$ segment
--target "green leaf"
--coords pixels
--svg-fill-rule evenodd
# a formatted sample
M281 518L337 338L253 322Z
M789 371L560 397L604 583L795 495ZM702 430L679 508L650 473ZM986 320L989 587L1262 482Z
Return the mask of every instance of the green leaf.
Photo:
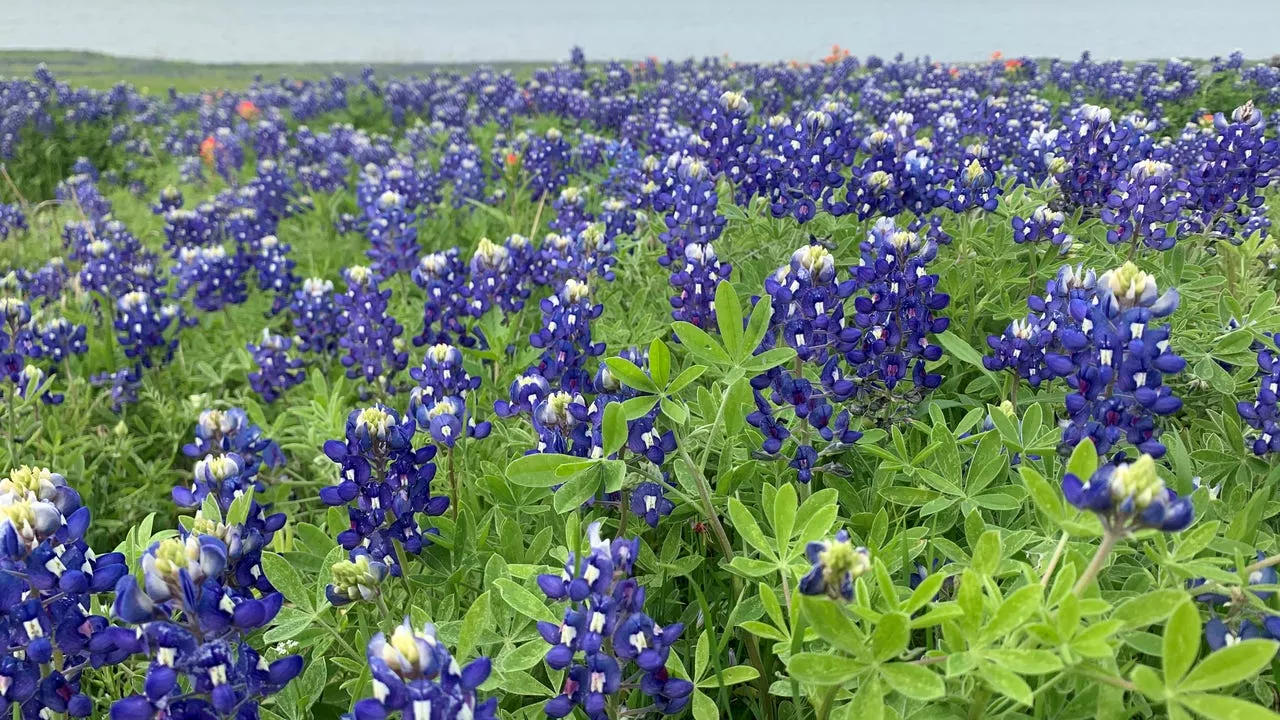
M261 557L261 566L269 581L285 598L300 610L310 611L313 607L309 596L298 572L289 561L276 553L264 552Z
M574 475L559 488L552 502L552 506L558 512L565 512L578 509L582 504L598 494L604 486L606 469L603 461L594 461L588 468Z
M1019 465L1019 473L1036 507L1056 523L1061 522L1066 516L1060 492L1051 486L1040 473L1027 463Z
M1252 676L1268 666L1275 655L1280 644L1272 640L1258 639L1249 639L1213 652L1197 665L1190 672L1176 687L1178 692L1213 690L1235 684Z
M980 537L973 552L972 566L974 570L988 577L992 576L1001 558L1001 542L999 530L987 530Z
M762 605L770 619L780 628L784 628L788 626L788 622L784 614L774 589L769 585L761 581L758 585L758 590Z
M1019 674L1028 675L1039 675L1059 671L1063 666L1061 660L1054 652L1046 650L1010 649L992 649L985 652L986 656L1003 667Z
M627 422L621 402L612 402L605 405L602 426L603 455L607 456L615 454L627 441L628 433Z
M494 586L502 600L515 611L529 618L558 624L561 619L540 599L527 589L506 578L495 580Z
M1191 667L1199 652L1201 640L1201 622L1198 610L1188 599L1177 607L1166 624L1163 639L1164 684L1172 688L1177 685Z
M880 666L881 677L890 688L911 699L923 701L932 700L942 697L945 693L945 683L941 677L924 666L902 663L893 663Z
M851 680L866 669L866 665L853 659L822 653L801 653L791 657L787 664L787 668L790 675L801 682L824 686L841 685Z
M458 636L455 655L459 657L468 657L476 646L476 642L485 628L489 626L490 622L489 591L480 595L467 611L462 621Z
M685 404L680 401L675 401L663 396L659 402L662 414L667 418L679 425L683 425L688 418L689 412Z
M223 520L221 510L218 504L216 492L206 495L200 510L200 515L206 519L215 523L221 523Z
M979 673L984 682L992 689L1001 694L1014 700L1020 704L1027 706L1033 705L1034 699L1032 690L1024 680L1012 671L996 664L985 664Z
M1224 695L1196 693L1177 697L1177 701L1197 713L1211 720L1279 720L1280 715L1259 705L1237 698Z
M1016 629L1040 610L1042 602L1042 588L1037 582L1022 587L1007 596L990 620L983 629L983 639L988 642L996 641Z
M794 485L788 482L783 484L778 490L774 499L772 516L774 533L778 551L777 557L784 558L788 556L790 547L790 540L793 534L798 504L797 494Z
M769 540L750 511L735 497L730 497L728 503L729 516L735 530L754 548L762 554L772 559L776 559L773 548L774 543Z
M772 316L771 296L763 295L756 303L752 310L742 342L743 351L753 352L758 348L768 329L768 323Z
M550 487L564 482L563 477L557 475L557 469L562 465L570 463L579 463L583 460L577 457L550 453L536 453L520 457L508 464L505 473L511 483L524 487Z
M938 343L952 356L989 374L982 361L982 355L966 341L949 330L933 335Z
M709 657L710 639L708 633L703 632L699 637L695 647L695 652L693 678L699 678L703 676L709 662Z
M659 397L655 395L644 395L632 398L622 402L626 419L629 421L635 420L648 414L658 402Z
M227 518L225 522L228 525L244 525L248 518L250 510L254 497L254 490L251 484L248 491L240 493L232 502L228 510Z
M655 385L660 388L666 388L670 375L670 352L662 338L655 338L649 346L648 363L650 375Z
M772 574L778 570L777 564L739 555L734 557L728 566L732 570L747 577L756 578L763 577Z
M844 706L843 720L883 720L885 714L884 691L878 676L872 676L860 685L852 701Z
M731 364L730 356L726 352L710 335L696 326L684 321L677 321L670 325L683 346L694 356L714 365L726 366Z
M1084 438L1074 449L1068 461L1067 472L1075 475L1083 482L1087 482L1097 469L1098 457L1095 446L1091 438Z
M730 357L736 360L742 358L743 324L742 312L739 297L729 280L724 278L718 284L715 291L715 308L717 319L717 326L725 347ZM749 355L754 348L749 348L745 354Z
M725 687L750 681L759 677L759 672L753 667L740 665L723 669L718 676L713 675L697 683L697 687L706 688Z
M498 665L499 671L505 673L527 670L535 666L545 657L547 646L545 642L540 639L535 639L513 650L500 658Z
M940 573L932 573L923 579L912 593L907 602L905 610L909 613L914 613L932 601L939 591L947 576Z
M871 648L874 659L878 662L884 662L900 655L906 650L910 639L910 620L906 614L894 612L883 615L877 624L871 638Z
M1165 693L1165 687L1158 674L1150 667L1143 665L1138 665L1132 670L1130 677L1135 685L1147 698L1157 701L1163 700Z
M745 621L739 626L756 636L771 640L778 642L785 642L789 639L783 632L774 626L760 621Z
M1150 592L1130 599L1119 606L1111 615L1111 619L1121 621L1126 629L1135 629L1161 622L1170 616L1187 599L1187 593L1179 588L1167 588Z
M719 716L719 712L716 703L708 696L700 690L695 690L692 704L694 720L718 720Z
M742 364L742 369L757 373L763 372L790 361L796 356L796 351L789 347L779 347L765 351L746 360Z
M283 607L279 611L270 628L263 636L264 641L271 643L283 642L294 637L303 632L312 628L317 617L311 613L302 611L289 607Z
M865 656L867 652L865 635L851 620L840 605L824 597L800 596L799 600L802 613L809 626L822 638L837 648L857 656Z
M702 375L707 370L706 366L700 365L694 365L681 372L666 388L667 395L674 395L679 392Z
M661 390L648 375L631 361L620 357L605 358L605 363L612 375L622 383L634 389L650 393L657 393Z

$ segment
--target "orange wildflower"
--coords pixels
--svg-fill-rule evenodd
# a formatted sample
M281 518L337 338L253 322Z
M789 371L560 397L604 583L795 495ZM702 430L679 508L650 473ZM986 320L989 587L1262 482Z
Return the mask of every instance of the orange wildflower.
M251 101L246 99L240 101L236 107L237 114L246 121L250 121L254 119L258 116L259 112L258 107Z
M205 163L211 166L214 162L214 154L217 144L215 139L212 135L205 138L200 145L200 155L203 159Z

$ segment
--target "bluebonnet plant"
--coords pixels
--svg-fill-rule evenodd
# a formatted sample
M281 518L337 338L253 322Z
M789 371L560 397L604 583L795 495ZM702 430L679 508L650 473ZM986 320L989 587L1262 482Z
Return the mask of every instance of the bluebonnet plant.
M407 618L389 637L380 632L370 640L367 650L367 659L372 677L374 697L358 700L350 717L354 720L381 720L396 712L407 718L429 720L453 718L477 720L492 720L496 719L497 699L478 702L476 690L490 675L491 660L482 656L462 668L436 636L435 628L429 624L417 631Z
M449 497L431 496L431 481L437 471L433 460L437 450L432 444L415 450L411 445L417 427L413 416L401 417L395 410L379 405L352 411L347 419L345 440L328 440L324 446L325 455L340 466L339 482L320 491L320 499L329 506L347 506L350 526L338 535L338 542L351 553L362 547L374 559L390 567L397 577L403 572L392 541L398 541L407 553L417 554L430 542L419 522L416 515L439 516L449 508Z
M257 598L252 592L239 591L226 584L229 555L228 545L219 537L191 531L156 543L142 555L141 584L131 575L117 581L113 615L136 629L116 628L99 643L104 651L145 654L150 660L144 683L145 693L126 697L112 704L112 720L141 720L170 715L178 717L240 718L255 716L258 702L280 690L302 670L302 657L294 655L269 662L245 640L246 635L268 624L280 610L284 598L274 591Z
M1069 472L1063 479L1063 491L1066 498L1076 508L1095 512L1107 533L1122 538L1135 531L1144 528L1172 532L1183 530L1191 523L1194 513L1189 499L1180 497L1160 479L1154 459L1150 455L1144 454L1131 463L1109 463L1099 468L1091 477L1082 479Z
M336 301L333 282L320 278L307 278L299 289L295 290L289 308L295 338L300 352L328 357L337 354L340 334L338 319L342 312Z
M114 553L95 556L83 539L90 523L90 513L63 477L46 469L22 466L0 481L0 639L0 714L36 718L64 714L71 717L89 717L94 713L93 700L81 691L80 676L84 667L112 664L119 660L93 651L91 644L107 626L106 618L89 614L91 596L109 591L127 571L122 554Z
M1280 402L1280 365L1275 349L1277 339L1272 335L1266 344L1259 343L1257 351L1257 362L1259 370L1259 386L1255 401L1251 402L1242 401L1237 404L1238 413L1245 422L1259 434L1249 439L1248 445L1254 454L1259 456L1274 452L1280 451L1280 412L1277 407Z
M381 290L372 270L363 266L353 266L343 271L349 289L336 300L342 314L337 319L337 325L343 334L338 343L345 353L340 359L348 378L359 378L370 384L376 383L391 393L395 391L394 376L408 366L408 353L400 349L400 337L404 329L386 309L392 290Z
M621 692L639 689L653 701L655 709L665 714L677 714L691 701L693 686L689 681L671 677L665 668L672 644L682 635L683 624L660 626L644 613L645 589L632 577L640 540L601 540L599 522L589 526L589 552L581 560L571 554L562 575L538 575L538 586L553 601L570 600L561 624L539 621L537 628L551 647L544 658L552 669L569 670L560 694L545 704L545 713L552 718L566 717L578 706L591 720L604 720L609 699Z
M797 586L801 593L808 595L826 595L834 599L853 600L853 581L871 569L870 555L866 548L853 546L848 531L840 530L831 540L809 542L806 547L806 556L812 566Z
M302 360L290 354L293 343L290 338L271 333L269 329L264 329L261 341L257 346L251 343L247 346L258 369L247 374L251 389L267 403L272 403L291 387L300 383L306 378Z

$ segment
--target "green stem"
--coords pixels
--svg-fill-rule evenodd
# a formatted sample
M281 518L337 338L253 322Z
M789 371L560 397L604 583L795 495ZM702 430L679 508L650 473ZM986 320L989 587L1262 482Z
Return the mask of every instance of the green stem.
M1102 540L1094 557L1075 585L1072 592L1078 597L1082 595L1089 585L1093 581L1104 566L1109 555L1121 538L1121 532L1108 528L1104 533Z
M1060 540L1042 576L1040 583L1042 587L1047 587L1050 579L1065 550L1070 535L1064 531L1061 536Z
M839 684L828 687L823 694L819 703L817 716L818 720L828 720L836 696L841 688Z
M990 690L984 686L978 689L974 696L967 716L969 720L980 720L985 716L988 702L990 697Z

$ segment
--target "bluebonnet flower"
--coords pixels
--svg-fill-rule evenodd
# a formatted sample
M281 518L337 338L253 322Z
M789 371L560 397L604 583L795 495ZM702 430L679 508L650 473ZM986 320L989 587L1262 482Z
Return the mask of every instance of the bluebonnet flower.
M25 214L18 205L0 203L0 241L6 240L11 235L27 230L27 222Z
M643 482L631 491L630 509L632 513L641 518L652 528L656 528L661 517L669 515L674 509L674 504L666 498L662 485L652 482Z
M871 570L871 561L867 548L853 546L848 531L840 530L832 540L809 542L806 548L806 557L813 566L801 580L798 589L805 595L826 595L833 599L843 598L851 601L853 597L853 580Z
M531 249L528 239L514 234L501 246L484 237L479 240L470 262L470 278L463 292L468 301L468 310L473 317L481 317L495 304L507 315L520 312L530 294L531 263L532 259L525 251Z
M995 175L986 165L982 157L969 156L967 152L961 170L956 174L947 204L948 208L957 213L961 213L973 208L980 208L988 212L994 211L998 205L998 198L1002 190L995 182Z
M273 468L284 464L284 456L278 444L264 436L261 428L251 422L242 408L232 408L224 411L215 409L202 411L196 423L194 441L183 446L182 451L187 457L200 458L210 454L216 455L234 453L242 459L245 466L254 474L265 468Z
M413 343L418 346L430 343L451 343L455 341L465 346L475 340L468 335L460 320L467 315L466 298L462 295L465 279L465 270L455 247L447 251L427 254L420 259L411 276L415 283L426 291L427 298L423 310L423 332L413 338Z
M122 296L116 304L115 328L118 342L124 350L126 357L148 369L157 361L169 362L178 344L176 330L181 325L178 308L172 305L161 305L156 298L144 291L132 291Z
M259 241L257 253L252 259L253 266L257 272L257 284L259 289L271 291L274 295L271 314L277 314L287 307L301 282L294 272L297 263L290 256L291 246L280 242L275 235L267 235Z
M274 591L258 599L251 593L234 590L225 583L229 552L226 543L218 537L191 532L153 544L141 558L141 587L131 575L117 581L113 615L121 621L136 626L134 632L121 628L101 638L98 650L148 655L150 661L144 683L145 693L127 697L113 703L111 715L114 720L142 720L160 716L236 718L255 712L258 701L280 690L302 670L302 657L294 655L268 662L244 639L248 634L268 624L280 610L284 598Z
M1241 620L1234 630L1218 616L1210 617L1205 626L1206 641L1211 651L1215 651L1232 646L1244 640L1255 639L1264 639L1273 640L1280 636L1280 616L1267 614L1262 620L1261 624L1257 624L1249 619Z
M1260 343L1257 352L1257 362L1259 369L1259 386L1255 401L1251 403L1243 401L1237 403L1237 409L1240 416L1250 426L1259 434L1249 440L1249 446L1253 453L1260 456L1280 450L1280 412L1276 406L1280 401L1280 367L1275 350ZM1273 335L1268 344L1275 346L1278 341Z
M354 705L353 720L380 720L397 711L405 718L428 720L452 718L470 718L474 720L495 720L497 699L478 702L476 690L490 675L491 660L482 656L462 668L437 638L434 627L428 624L420 630L415 630L407 618L389 637L380 632L369 641L367 655L375 697L360 700Z
M93 700L81 691L80 677L83 667L114 664L115 660L93 654L89 646L107 626L106 618L90 614L91 596L109 591L126 571L123 554L95 555L82 539L90 523L90 511L81 505L80 497L61 476L46 469L22 466L0 481L0 651L0 714L35 718L63 714L73 717L89 717L94 713Z
M152 208L153 214L166 216L169 212L183 208L184 203L184 197L180 189L172 185L167 185L160 192L157 202Z
M704 328L715 327L714 298L716 286L731 274L731 266L718 260L712 244L721 234L727 218L716 213L718 199L714 178L705 162L696 156L671 155L663 175L663 186L654 197L654 209L665 214L666 230L659 236L666 246L666 253L658 259L661 265L672 268L671 284L681 292L671 299L673 317L690 322Z
M449 497L431 496L430 485L437 468L432 461L436 453L436 446L430 445L415 450L411 443L417 428L413 416L402 417L394 410L380 405L352 411L347 420L345 440L328 440L323 447L326 456L341 467L339 482L320 491L321 500L331 506L347 506L351 527L338 535L338 542L350 552L363 547L371 557L388 566L397 577L403 572L392 541L399 541L407 552L417 555L430 541L420 525L416 515L439 516L449 508Z
M184 249L209 246L220 240L220 225L214 204L202 203L193 210L180 208L169 210L164 214L166 243L166 250L175 257Z
M1105 273L1097 282L1097 303L1087 307L1088 316L1081 319L1079 329L1062 327L1059 338L1065 354L1051 353L1046 356L1047 368L1066 378L1072 392L1065 398L1069 421L1063 432L1063 451L1071 449L1085 437L1091 438L1100 453L1108 453L1122 438L1142 452L1159 458L1165 451L1154 419L1177 412L1183 404L1163 382L1164 375L1181 372L1187 363L1169 348L1169 325L1154 326L1152 322L1173 312L1180 300L1176 289L1159 296L1155 279L1129 262L1120 268Z
M454 346L438 344L428 348L422 367L410 370L410 376L419 383L410 392L409 411L415 418L420 428L429 431L435 441L451 449L458 440L465 436L481 439L489 434L490 422L476 423L467 406L468 395L480 385L480 378L471 376L462 365L462 353Z
M1031 387L1038 388L1042 382L1053 377L1046 367L1046 354L1056 349L1054 333L1034 313L1021 320L1012 321L1001 336L991 335L986 340L993 353L983 357L983 366L992 371L1011 370L1020 378L1027 380Z
M1171 164L1153 160L1143 160L1134 164L1126 178L1117 179L1102 211L1102 220L1112 226L1106 234L1109 243L1140 242L1150 248L1161 251L1172 249L1178 238L1177 233L1170 235L1167 228L1180 220L1186 200L1187 181L1177 178Z
M1030 217L1026 218L1014 216L1011 221L1014 242L1020 244L1047 241L1064 251L1072 245L1072 237L1061 230L1065 220L1065 214L1042 205L1035 208Z
M1266 565L1250 572L1246 578L1246 588L1232 587L1229 595L1213 592L1202 593L1195 596L1196 601L1219 606L1231 606L1236 607L1248 605L1248 599L1245 595L1245 591L1264 602L1275 593L1271 590L1254 589L1253 586L1274 586L1280 583L1280 576L1273 565ZM1193 590L1206 584L1204 579L1188 581L1188 588ZM1255 555L1259 564L1263 564L1266 556L1259 550ZM1233 567L1229 572L1237 572Z
M754 109L743 93L725 90L716 102L706 105L701 111L699 136L706 144L697 146L694 151L706 158L712 175L722 176L735 185L749 182L756 172L757 156L752 152L758 137L749 121Z
M295 338L300 352L320 355L326 357L337 354L340 332L338 320L342 312L335 299L333 282L320 278L307 278L300 288L295 290L289 308Z
M258 369L249 373L248 378L252 390L268 403L274 402L289 388L302 382L305 378L302 359L290 355L292 340L264 329L261 342L256 345L251 343L247 347Z
M533 198L544 198L557 192L567 184L571 148L559 129L550 128L543 135L530 138L526 151L520 159L521 170L529 176L528 184Z
M589 284L570 277L556 294L542 300L541 307L543 318L542 328L529 339L531 346L543 350L537 365L538 373L549 380L556 379L560 388L569 392L577 392L588 389L591 377L585 369L588 358L601 356L605 347L604 343L592 342L591 321L599 317L603 311L603 305L592 302Z
M1058 135L1059 146L1048 166L1064 199L1071 207L1079 207L1095 211L1107 202L1111 187L1128 167L1128 160L1123 151L1130 133L1123 127L1118 127L1112 120L1112 113L1109 109L1086 104L1075 110L1067 120L1065 129Z
M551 389L549 381L534 369L530 370L513 380L510 386L507 400L498 399L495 403L495 412L501 417L513 417L522 413L531 414L544 398L550 395Z
M393 377L408 365L408 353L400 349L398 340L404 329L386 309L392 290L380 290L372 270L363 266L353 266L343 271L348 287L347 292L337 298L337 306L342 310L336 325L342 333L339 344L346 354L340 358L349 379L361 378L368 383L377 383L390 392L395 392Z
M1113 463L1102 466L1090 478L1082 479L1069 473L1063 478L1063 491L1066 498L1074 507L1096 513L1107 532L1118 533L1121 538L1138 529L1147 528L1170 532L1180 531L1190 525L1193 518L1193 509L1188 498L1179 498L1175 492L1167 487L1158 474L1156 465L1151 455L1144 454L1132 463L1117 464Z
M356 548L349 559L339 561L332 566L332 583L326 586L326 597L333 606L340 606L357 601L373 602L381 597L381 583L391 572L386 564L371 559L365 548Z
M92 375L90 381L92 385L100 387L108 387L114 413L120 413L124 406L134 403L138 401L138 390L141 385L141 365L134 365L107 372Z
M552 208L556 211L556 215L549 224L550 229L566 235L574 235L595 219L586 210L586 194L584 190L576 186L568 186L561 189L559 196L552 204Z
M191 292L194 306L204 311L212 312L243 303L249 298L245 278L246 265L239 255L228 254L222 245L182 249L179 253L177 265L172 269L177 278L176 296L180 298Z
M1259 191L1272 183L1280 166L1280 142L1265 135L1265 118L1251 101L1233 110L1229 119L1220 113L1214 117L1213 126L1218 134L1207 138L1197 163L1190 168L1187 178L1192 215L1183 231L1189 233L1208 233L1215 237L1235 239L1248 224L1250 217L1264 206L1265 200Z
M414 270L421 252L417 237L416 217L408 211L405 197L393 191L388 190L380 195L368 209L369 217L365 232L372 246L367 254L371 262L370 266L379 280L385 280L399 273L408 273Z
M63 318L54 318L39 327L37 331L42 349L42 355L55 363L64 363L69 360L71 356L84 354L88 351L86 326L74 324Z
M539 622L537 627L544 640L552 646L544 658L552 669L569 669L560 694L543 707L548 717L563 718L579 706L591 720L604 720L608 699L621 689L625 673L633 663L642 675L639 688L656 702L654 707L665 714L678 713L690 703L693 686L688 680L670 678L665 669L671 646L683 632L682 623L659 627L644 611L645 590L631 577L639 546L639 539L606 541L599 538L600 523L589 526L590 553L579 561L571 554L562 575L541 575L536 579L540 589L553 601L569 599L562 623Z

